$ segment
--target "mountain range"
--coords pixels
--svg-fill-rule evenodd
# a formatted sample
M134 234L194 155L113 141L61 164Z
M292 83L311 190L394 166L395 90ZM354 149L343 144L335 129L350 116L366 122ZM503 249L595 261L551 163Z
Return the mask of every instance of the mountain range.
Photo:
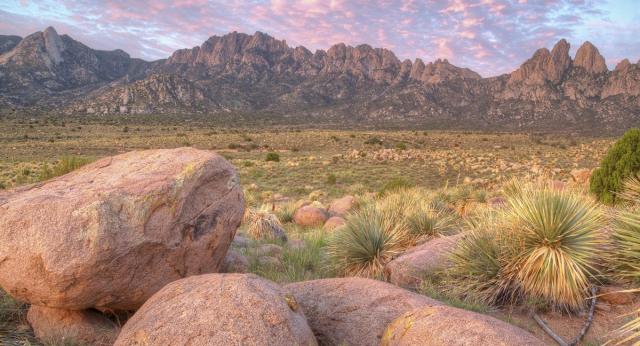
M304 47L290 47L287 43L260 32L250 35L236 32L211 37L198 47L177 50L169 58L149 62L131 57L123 50L105 51L92 49L66 35L59 35L53 27L24 37L0 35L0 113L95 114L113 115L118 114L202 114L206 116L236 116L240 119L265 119L279 123L337 124L389 123L424 124L447 128L553 129L614 130L638 124L640 119L640 62L621 61L613 71L608 70L605 60L596 47L588 42L581 44L573 59L569 54L570 44L563 38L550 50L541 47L513 73L486 78L469 69L454 66L445 59L426 63L420 59L400 61L392 51L363 44L354 47L339 43L326 50L312 52Z

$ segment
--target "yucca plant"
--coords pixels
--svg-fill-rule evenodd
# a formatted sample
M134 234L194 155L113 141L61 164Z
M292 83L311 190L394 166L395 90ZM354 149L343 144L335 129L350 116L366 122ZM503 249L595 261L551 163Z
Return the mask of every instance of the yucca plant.
M615 227L612 236L614 245L614 249L612 259L613 268L619 279L636 283L640 283L640 212L637 207L640 203L640 180L637 176L633 176L626 179L623 184L624 188L618 197L629 204L630 208L626 210L620 210L616 215ZM636 317L619 329L617 335L620 337L615 344L620 344L631 342L635 345L640 345L640 317ZM636 310L636 315L640 316L640 310Z
M266 205L262 205L261 207L253 209L248 209L245 214L245 218L244 222L246 226L247 233L255 239L276 239L286 241L287 239L286 234L281 224L276 215L273 214L270 207Z
M484 209L465 220L467 230L464 237L459 242L452 254L453 265L449 272L449 276L453 279L453 293L461 295L467 301L478 301L484 304L499 305L513 300L517 294L517 290L510 279L504 278L505 257L502 253L504 244L503 231L504 218L497 210Z
M590 293L589 289L598 274L596 263L601 257L603 242L600 232L603 221L603 214L594 202L574 193L559 191L540 185L529 185L509 191L508 208L469 219L470 233L454 252L454 276L471 282L469 290L475 290L490 303L500 304L523 299L541 302L549 306L567 311L581 309Z
M293 216L296 210L296 204L292 202L288 202L276 208L275 213L275 214L280 222L285 223L289 223L293 221Z
M601 257L600 250L604 244L600 232L603 222L603 214L595 203L577 194L553 190L549 188L526 189L509 200L507 216L511 222L509 235L514 239L508 240L507 256L514 258L505 270L512 275L528 298L541 299L556 307L572 310L582 307L589 294L589 289L598 272L595 264Z
M345 224L339 232L335 232L329 242L328 253L333 262L338 273L346 276L381 277L384 265L393 258L403 252L411 243L411 238L405 222L393 213L382 211L379 205L370 205L348 216Z
M412 235L418 238L431 237L449 233L455 224L456 217L449 212L437 204L432 202L423 202L413 209L411 213L406 216L409 230Z

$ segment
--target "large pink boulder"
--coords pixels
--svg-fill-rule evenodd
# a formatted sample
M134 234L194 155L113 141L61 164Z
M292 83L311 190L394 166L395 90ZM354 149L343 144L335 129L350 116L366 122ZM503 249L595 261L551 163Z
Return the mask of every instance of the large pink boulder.
M170 283L152 297L128 320L118 337L115 346L146 345L281 345L317 345L316 340L301 309L293 296L287 290L272 282L252 274L207 274L187 278Z
M212 152L186 148L166 150L137 151L102 159L63 176L41 183L14 190L0 196L0 287L16 298L36 305L76 310L94 307L98 308L130 310L138 308L152 295L168 283L187 276L218 271L244 212L243 195L235 169L222 157Z
M530 346L544 346L545 344L528 332L520 328L489 316L448 306L429 306L410 311L395 319L387 328L380 346L411 346L415 345L434 346L472 346L476 345L509 346L513 345Z
M408 291L387 283L370 279L352 277L346 278L322 279L289 284L284 288L292 293L304 312L311 327L321 345L359 345L374 346L378 345L388 324L401 314L419 307L434 306L441 305L441 303L426 296Z

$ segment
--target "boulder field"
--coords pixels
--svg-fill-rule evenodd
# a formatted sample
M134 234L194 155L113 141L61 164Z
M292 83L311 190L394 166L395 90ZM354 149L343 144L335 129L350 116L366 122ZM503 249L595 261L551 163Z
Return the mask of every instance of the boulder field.
M385 282L357 277L324 279L292 283L282 286L253 274L219 272L248 271L249 263L238 252L228 250L233 240L237 247L247 247L247 238L234 237L244 215L244 198L235 169L223 158L215 153L189 148L137 151L102 159L63 176L0 194L0 287L17 299L31 304L27 317L36 336L44 340L59 339L95 345L166 345L345 345L357 346L392 345L508 345L512 344L537 345L541 343L524 330L487 316L446 306L438 301ZM455 241L450 237L435 240L414 249L396 259L398 265L387 272L396 285L412 284L421 267L446 268L445 254ZM351 197L338 200L327 210L314 205L301 206L294 217L295 223L318 227L334 218L335 223L325 227L336 233L356 201ZM283 251L279 245L263 244L254 250L259 259L276 259Z

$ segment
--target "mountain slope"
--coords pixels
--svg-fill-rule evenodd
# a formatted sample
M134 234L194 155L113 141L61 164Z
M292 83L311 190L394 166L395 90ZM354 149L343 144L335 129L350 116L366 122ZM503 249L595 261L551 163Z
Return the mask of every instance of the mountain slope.
M608 71L604 58L591 43L585 42L578 50L574 60L569 54L570 44L562 39L550 50L541 47L513 73L485 79L471 70L454 66L444 59L425 64L421 59L400 61L391 50L371 47L365 44L354 47L339 43L326 50L310 51L303 47L289 47L286 42L259 32L249 35L235 32L221 36L213 36L196 48L176 50L168 59L151 62L132 59L122 51L95 51L64 35L59 37L53 28L23 38L14 48L0 55L0 100L13 105L51 110L54 106L68 114L114 114L127 113L190 114L240 113L259 118L266 114L274 121L287 122L294 118L316 123L379 122L432 123L447 127L494 127L517 129L545 128L560 129L616 128L629 126L640 121L640 64L623 61L612 71Z

